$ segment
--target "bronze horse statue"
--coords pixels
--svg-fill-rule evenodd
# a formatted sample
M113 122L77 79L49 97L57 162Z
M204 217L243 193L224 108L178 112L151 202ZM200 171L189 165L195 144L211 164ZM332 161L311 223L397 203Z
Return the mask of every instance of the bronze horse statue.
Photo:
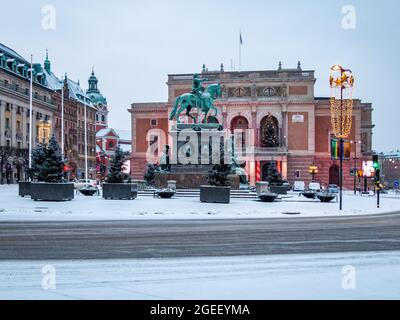
M215 118L219 112L217 108L213 104L214 99L218 98L222 96L222 92L220 83L209 85L205 91L198 95L191 93L187 93L180 96L176 99L173 109L170 115L169 120L173 120L176 116L178 124L180 122L179 119L180 114L186 109L186 115L192 119L197 124L197 119L190 114L192 108L196 108L201 110L204 115L203 123L207 123L207 117L210 110L213 110L215 113Z

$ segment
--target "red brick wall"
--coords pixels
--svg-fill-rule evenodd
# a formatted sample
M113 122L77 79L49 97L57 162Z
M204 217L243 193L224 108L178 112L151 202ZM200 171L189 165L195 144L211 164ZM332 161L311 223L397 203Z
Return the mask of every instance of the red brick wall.
M136 138L137 136L136 143L136 152L146 152L148 148L148 144L146 140L146 136L148 131L152 129L161 129L167 136L168 130L168 120L167 118L157 119L157 126L152 126L151 123L151 119L153 118L140 118L136 119Z
M308 150L308 113L304 112L288 112L288 124L289 122L288 129L288 138L289 150ZM304 122L292 122L293 115L304 115Z

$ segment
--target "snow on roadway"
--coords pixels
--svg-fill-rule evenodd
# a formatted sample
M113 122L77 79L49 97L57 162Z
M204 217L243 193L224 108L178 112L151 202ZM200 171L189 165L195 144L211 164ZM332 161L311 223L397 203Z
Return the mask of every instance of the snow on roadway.
M400 299L400 251L392 252L348 253L292 255L232 257L120 260L54 261L0 261L0 299L143 299L147 300L160 299L290 299ZM47 279L54 279L55 289L47 289L52 282ZM54 269L56 273L45 273Z
M198 198L155 199L148 196L140 196L135 200L130 201L118 200L105 200L100 197L85 197L78 194L72 202L35 202L28 197L22 198L17 195L17 186L13 186L0 186L0 221L61 221L92 220L124 220L147 219L225 219L258 218L306 217L356 215L393 212L400 211L400 197L395 196L382 199L380 209L376 209L376 198L369 196L355 196L350 193L344 196L344 212L339 212L337 203L321 203L317 201L311 201L295 194L281 202L269 203L263 203L254 199L231 199L231 204L209 204L201 203Z

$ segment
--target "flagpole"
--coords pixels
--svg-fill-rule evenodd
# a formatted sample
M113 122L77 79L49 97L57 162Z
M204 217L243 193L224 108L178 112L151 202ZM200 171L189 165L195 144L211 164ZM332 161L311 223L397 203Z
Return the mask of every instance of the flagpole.
M61 148L63 159L65 159L64 152L64 115L64 80L63 82L61 92Z
M33 56L31 53L31 63L30 72L31 70L30 77L30 91L29 110L29 116L30 120L29 129L29 167L31 170L32 166L32 147L33 141L32 136L33 128L32 122L33 122L32 118L33 118L33 72Z
M88 175L88 158L87 147L88 149L87 142L87 114L85 97L83 97L84 105L84 128L85 150L85 179L87 183Z
M241 29L240 31L239 46L239 73L241 70L241 52L242 42Z

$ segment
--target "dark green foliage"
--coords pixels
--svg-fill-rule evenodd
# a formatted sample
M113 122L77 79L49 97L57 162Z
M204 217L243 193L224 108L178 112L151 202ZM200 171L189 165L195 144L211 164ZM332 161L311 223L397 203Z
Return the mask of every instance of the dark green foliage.
M213 166L212 170L209 171L208 177L207 179L209 184L213 186L227 186L229 185L229 181L228 177L231 172L231 166L226 164L218 164Z
M27 170L28 176L40 182L44 182L53 183L62 182L64 178L63 168L65 164L58 144L54 136L49 140L48 144L41 144L33 151L32 156L32 168Z
M110 171L107 178L107 183L122 183L129 178L128 174L124 173L126 157L124 152L123 152L119 146L117 146L114 152L114 155L111 161L110 166Z
M154 178L155 172L159 171L159 169L160 169L158 164L148 164L146 172L144 176L144 180L150 185L154 185Z
M275 185L282 185L283 183L282 177L277 170L275 161L272 161L267 164L267 180L270 184Z

